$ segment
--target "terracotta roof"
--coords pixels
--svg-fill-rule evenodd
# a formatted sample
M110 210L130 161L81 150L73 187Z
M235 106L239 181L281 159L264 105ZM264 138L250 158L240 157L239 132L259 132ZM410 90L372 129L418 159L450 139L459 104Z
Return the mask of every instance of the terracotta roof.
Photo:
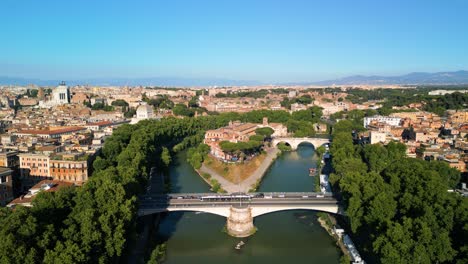
M0 174L7 172L13 172L10 168L6 167L0 167Z
M83 127L73 126L75 127L70 127L59 129L52 130L48 129L38 130L33 129L29 130L21 130L16 133L31 134L39 134L44 135L59 134L63 133L74 132L86 129Z
M61 188L74 186L74 184L72 183L60 181L52 180L43 180L35 185L31 188L29 189L40 189L43 184L53 184L53 185L50 189L46 190L43 191L48 192L54 192ZM8 204L10 207L11 205L24 204L31 203L34 198L35 198L37 194L35 195L27 197L25 196L24 195L15 199Z
M53 184L54 186L48 190L46 190L50 192L58 190L59 188L72 186L75 184L68 182L61 181L55 180L43 180L41 181L32 187L30 188L33 189L38 189L44 184Z
M90 123L86 124L86 126L97 126L112 125L113 123L114 122L106 121L102 121L98 122Z

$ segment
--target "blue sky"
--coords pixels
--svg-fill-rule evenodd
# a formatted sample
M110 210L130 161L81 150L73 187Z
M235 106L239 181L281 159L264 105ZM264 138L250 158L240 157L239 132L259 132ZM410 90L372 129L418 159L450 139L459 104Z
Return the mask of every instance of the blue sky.
M371 74L394 75L417 71L446 71L468 69L468 1L460 0L394 0L388 1L366 0L302 0L238 0L234 1L216 0L131 0L78 0L74 1L52 0L0 0L0 76L26 77L48 79L119 77L152 77L227 78L241 80L258 80L266 82L312 81L358 74Z

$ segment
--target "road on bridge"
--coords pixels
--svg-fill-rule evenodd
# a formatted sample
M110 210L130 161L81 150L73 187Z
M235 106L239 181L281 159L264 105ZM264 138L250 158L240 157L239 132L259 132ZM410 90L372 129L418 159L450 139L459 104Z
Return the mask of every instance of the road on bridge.
M316 205L337 205L338 201L330 194L314 193L266 193L264 194L251 194L251 196L243 195L239 195L237 199L235 195L221 195L187 194L180 194L176 196L170 195L147 196L140 200L140 211L149 210L179 207L193 207L234 206L244 205L245 206L285 206Z

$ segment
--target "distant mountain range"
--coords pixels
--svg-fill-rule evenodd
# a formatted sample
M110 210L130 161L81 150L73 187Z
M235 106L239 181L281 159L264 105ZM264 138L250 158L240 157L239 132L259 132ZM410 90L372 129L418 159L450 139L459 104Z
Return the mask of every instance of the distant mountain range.
M388 85L392 84L401 85L443 84L450 85L468 84L468 71L462 71L429 73L423 72L416 72L398 76L371 76L357 75L331 80L312 82L290 83L277 83L280 85L292 84L299 85ZM189 78L167 77L154 77L152 78L105 78L87 79L65 80L69 85L101 85L120 86L125 85L134 86L138 85L147 86L183 87L202 86L245 86L260 85L264 83L258 81L238 80L203 78ZM0 76L0 85L23 85L34 84L42 86L56 86L61 80L48 80L24 78L6 77Z
M316 85L356 85L360 84L365 85L373 85L396 84L400 85L411 84L446 84L451 85L464 84L468 84L468 71L465 71L461 71L428 73L424 72L415 72L404 75L396 76L369 76L357 75L336 79L309 83Z

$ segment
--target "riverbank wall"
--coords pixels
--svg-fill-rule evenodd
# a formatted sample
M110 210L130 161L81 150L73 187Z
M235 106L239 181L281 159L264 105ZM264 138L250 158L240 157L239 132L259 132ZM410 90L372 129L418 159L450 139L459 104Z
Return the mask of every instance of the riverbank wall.
M335 233L333 228L336 224L336 219L331 215L327 213L320 213L316 215L319 217L317 219L320 224L322 228L324 228L327 232L336 242L336 244L340 249L343 255L342 259L343 258L348 261L349 264L351 259L350 253L343 242L339 235Z

